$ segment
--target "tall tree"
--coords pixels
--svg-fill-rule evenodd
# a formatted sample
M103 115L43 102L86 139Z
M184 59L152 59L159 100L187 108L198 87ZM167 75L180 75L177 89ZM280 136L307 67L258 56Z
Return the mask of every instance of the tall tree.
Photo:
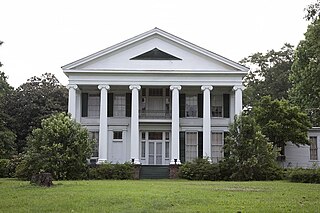
M259 52L251 55L243 59L240 63L244 64L249 67L252 67L248 74L244 79L246 88L244 92L244 106L253 106L255 102L259 101L263 96L269 96L273 99L288 99L288 91L291 87L291 83L289 80L289 75L291 71L291 67L293 62L294 50L292 45L286 43L279 51L271 50L264 54Z
M270 96L264 96L261 100L252 110L253 115L257 123L261 128L262 133L268 137L270 141L276 146L283 148L287 142L291 142L296 145L305 144L309 144L308 136L307 135L309 128L311 128L311 124L307 115L303 112L296 106L290 105L289 101L284 99L280 100L272 100Z
M298 46L296 51L290 79L293 85L292 89L290 91L290 100L304 109L309 112L312 122L314 126L320 126L320 38L320 1L318 0L314 5L310 5L307 10L308 13L306 17L307 20L312 20L305 34L305 39L300 42Z
M34 128L40 128L41 120L49 116L53 113L60 112L67 112L68 96L68 92L65 86L61 85L57 78L52 74L46 73L39 77L35 76L27 80L27 82L23 84L15 90L11 96L8 100L7 113L11 115L14 119L10 128L14 130L17 135L17 149L20 154L23 150L26 145L26 137L31 133Z

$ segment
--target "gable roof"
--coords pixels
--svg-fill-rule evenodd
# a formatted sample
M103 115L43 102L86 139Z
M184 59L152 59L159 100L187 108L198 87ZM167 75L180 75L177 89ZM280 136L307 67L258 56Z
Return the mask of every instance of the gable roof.
M157 35L168 39L181 45L191 49L199 53L207 56L216 60L220 62L228 65L240 71L247 72L249 68L215 53L187 41L167 32L158 28L153 29L148 31L131 38L119 43L97 52L90 55L68 64L61 67L64 70L69 70L75 68L88 62L103 56L111 53L124 47L152 36Z

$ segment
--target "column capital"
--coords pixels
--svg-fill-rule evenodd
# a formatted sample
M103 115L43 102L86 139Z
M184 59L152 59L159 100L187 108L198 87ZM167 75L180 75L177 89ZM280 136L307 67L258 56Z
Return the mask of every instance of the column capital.
M140 90L141 88L141 86L139 85L130 85L129 88L131 90L135 89Z
M239 90L237 89L244 90L245 87L242 85L235 85L232 90L235 91Z
M170 88L170 90L176 90L174 89L181 90L182 87L179 85L171 85Z
M213 90L213 86L209 85L204 85L202 86L201 87L202 92L203 91L208 90L210 91Z
M100 84L102 85L98 85L98 89L100 90L104 89L109 90L110 88L110 86L105 84Z
M76 84L69 84L68 86L67 84L67 89L76 89L74 90L78 89L78 86Z

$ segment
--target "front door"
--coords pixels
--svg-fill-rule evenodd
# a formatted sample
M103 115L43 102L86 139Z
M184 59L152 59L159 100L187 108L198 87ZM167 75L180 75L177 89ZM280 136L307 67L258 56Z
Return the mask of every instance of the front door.
M163 142L161 141L149 141L149 155L148 157L149 165L162 165L163 163L163 148L162 150Z

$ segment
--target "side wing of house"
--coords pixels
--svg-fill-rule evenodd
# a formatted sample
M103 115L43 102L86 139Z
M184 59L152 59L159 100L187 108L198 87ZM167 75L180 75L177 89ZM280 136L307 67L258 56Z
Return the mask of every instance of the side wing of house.
M213 163L224 157L222 148L227 130L235 115L240 113L242 109L242 79L249 69L232 61L159 29L156 28L62 67L65 73L69 78L69 111L76 120L89 129L91 136L97 140L93 158L99 161L118 162L132 161L137 164L152 165L165 165L179 163L191 160L198 157L208 157Z

